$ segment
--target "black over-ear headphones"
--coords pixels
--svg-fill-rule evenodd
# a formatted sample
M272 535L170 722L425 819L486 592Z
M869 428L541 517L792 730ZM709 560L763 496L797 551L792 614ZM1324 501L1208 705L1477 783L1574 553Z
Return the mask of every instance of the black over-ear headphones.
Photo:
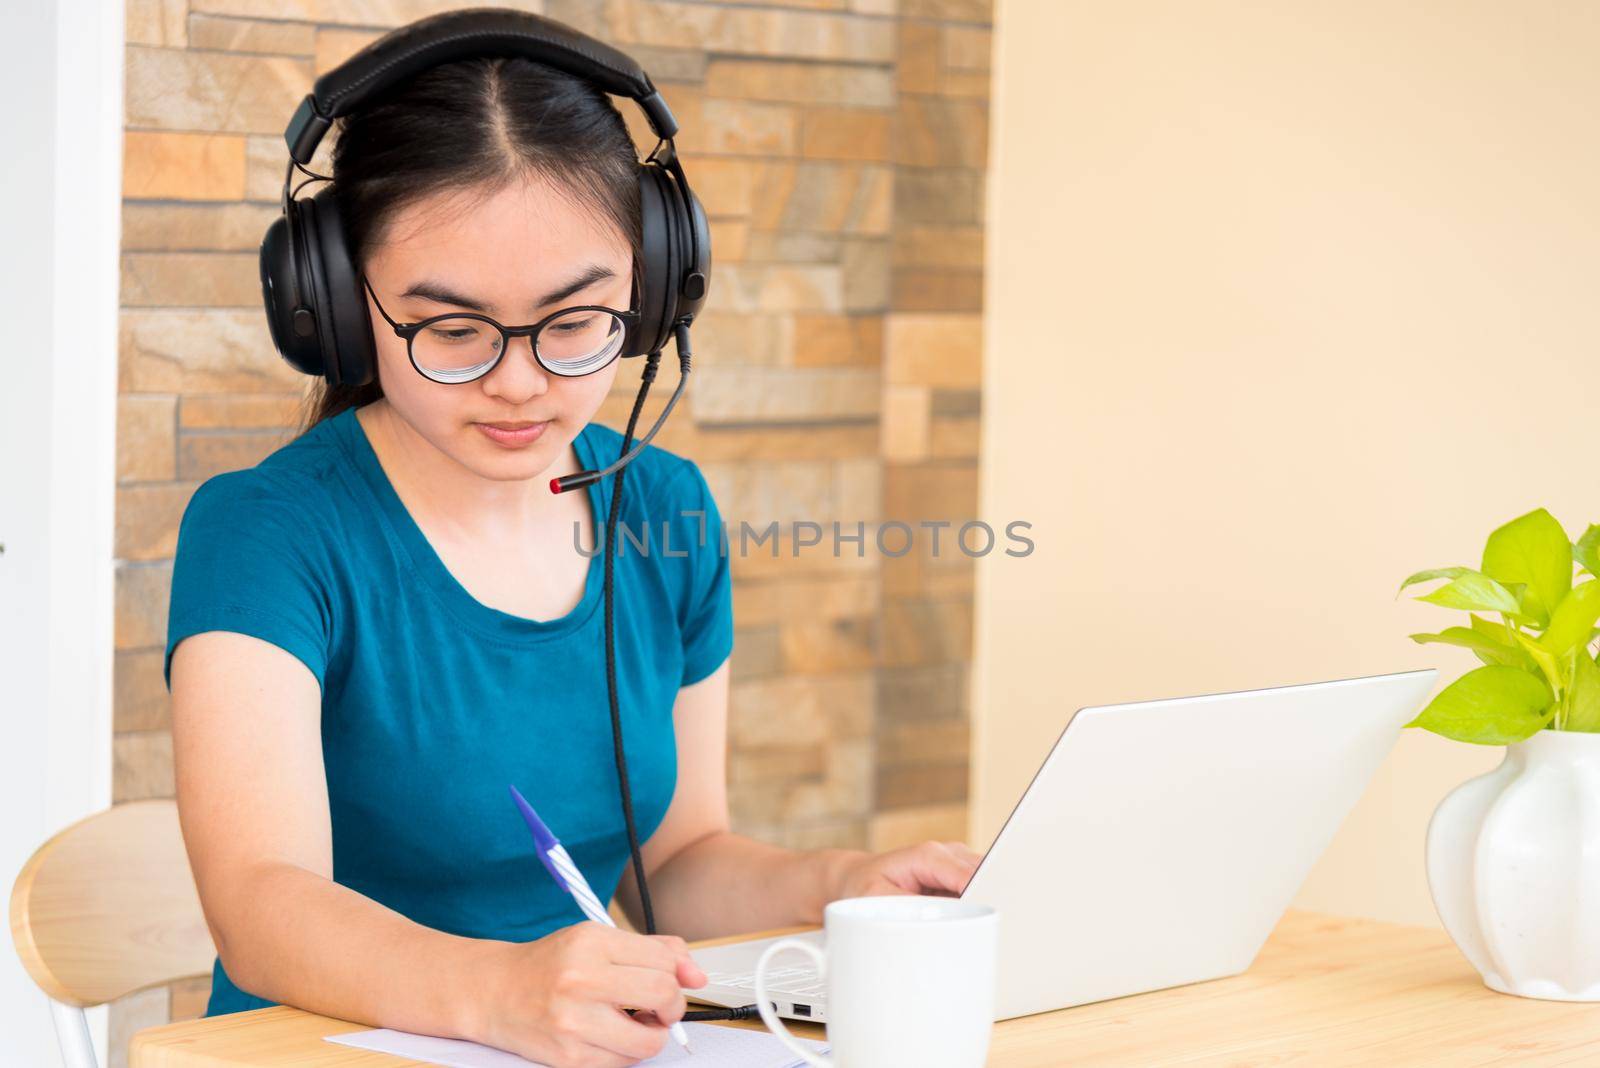
M332 122L429 67L467 58L522 56L590 80L609 93L635 99L661 142L637 167L642 223L642 263L634 265L641 317L628 331L621 354L633 356L659 352L678 325L690 322L706 300L711 266L710 234L704 211L687 182L672 142L679 125L640 64L618 50L557 21L532 13L500 8L474 8L441 13L393 30L317 80L284 131L291 159L285 178L281 217L270 224L260 249L260 276L271 337L280 354L296 369L336 385L366 385L376 374L376 355L366 297L346 240L332 186L327 184L312 197L296 200L289 186L295 167L307 165Z

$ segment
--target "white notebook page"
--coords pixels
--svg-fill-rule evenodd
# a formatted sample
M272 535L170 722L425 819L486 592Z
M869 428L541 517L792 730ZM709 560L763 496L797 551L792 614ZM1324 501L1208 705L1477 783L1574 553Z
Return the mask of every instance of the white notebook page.
M669 1065L691 1065L695 1068L797 1068L804 1065L767 1031L731 1027L695 1022L684 1023L693 1052L687 1053L670 1037L660 1055L638 1063L646 1066ZM546 1068L518 1055L467 1041L419 1035L388 1029L378 1029L328 1036L327 1041L376 1052L381 1052L453 1068ZM796 1037L796 1041L812 1052L825 1053L829 1047L825 1042Z

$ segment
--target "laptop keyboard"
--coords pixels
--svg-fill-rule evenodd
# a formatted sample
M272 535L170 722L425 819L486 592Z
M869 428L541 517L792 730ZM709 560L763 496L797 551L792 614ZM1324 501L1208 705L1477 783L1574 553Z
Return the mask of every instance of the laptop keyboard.
M767 988L769 992L814 997L824 993L825 983L812 966L795 966L772 968L767 971ZM708 983L754 991L755 979L754 973L733 973L709 972Z

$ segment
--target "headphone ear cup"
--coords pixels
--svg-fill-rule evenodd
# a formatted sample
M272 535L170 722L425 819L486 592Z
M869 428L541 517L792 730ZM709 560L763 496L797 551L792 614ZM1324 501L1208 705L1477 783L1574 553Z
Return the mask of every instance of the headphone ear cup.
M686 183L680 183L671 170L655 164L641 164L638 171L645 267L641 296L641 317L632 346L625 349L630 356L656 351L667 345L674 323L695 317L708 295L711 261L710 230L702 205Z
M291 201L287 211L269 225L259 250L259 271L269 330L274 346L287 363L303 373L320 377L325 373L324 355L316 323L316 310L306 282L304 244L302 238L303 221L298 215L296 202Z
M624 352L629 356L644 355L664 347L671 325L671 291L676 284L671 253L672 220L669 211L669 203L661 184L666 179L660 166L640 163L637 173L642 228L642 260L638 289L640 294L639 309L642 315L625 340Z
M685 185L681 188L682 198L687 200L687 208L682 217L686 230L685 260L684 275L677 292L675 318L693 317L701 310L708 296L711 270L711 238L708 221L703 208L692 189Z
M315 248L316 254L307 258L313 287L318 296L318 326L322 329L326 365L334 372L328 376L330 383L351 386L365 385L373 380L377 363L371 321L359 273L351 257L333 186L326 185L308 200L301 203L309 246Z

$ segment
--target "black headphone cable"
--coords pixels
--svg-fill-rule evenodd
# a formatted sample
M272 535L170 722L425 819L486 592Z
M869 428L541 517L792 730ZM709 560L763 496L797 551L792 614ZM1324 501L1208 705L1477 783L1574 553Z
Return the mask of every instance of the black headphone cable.
M617 689L614 629L613 569L622 480L627 464L623 463L615 470L606 523L603 580L605 658L609 705L623 814L647 934L656 934L654 914L643 866L634 816L622 737ZM640 385L625 431L619 460L627 455L646 397L659 369L660 349L647 354ZM682 1019L690 1022L752 1019L758 1016L758 1006L753 1004L735 1008L714 1008L686 1012ZM680 367L679 393L689 372L691 354L686 323L673 326Z
M616 532L623 479L627 464L616 469L605 527L605 551L603 578L605 663L615 760L619 781L619 787L628 840L643 912L648 933L654 934L654 917L644 873L634 818L622 736L616 676L613 583ZM651 384L659 366L660 350L647 354L640 387L624 434L622 453L626 454Z

